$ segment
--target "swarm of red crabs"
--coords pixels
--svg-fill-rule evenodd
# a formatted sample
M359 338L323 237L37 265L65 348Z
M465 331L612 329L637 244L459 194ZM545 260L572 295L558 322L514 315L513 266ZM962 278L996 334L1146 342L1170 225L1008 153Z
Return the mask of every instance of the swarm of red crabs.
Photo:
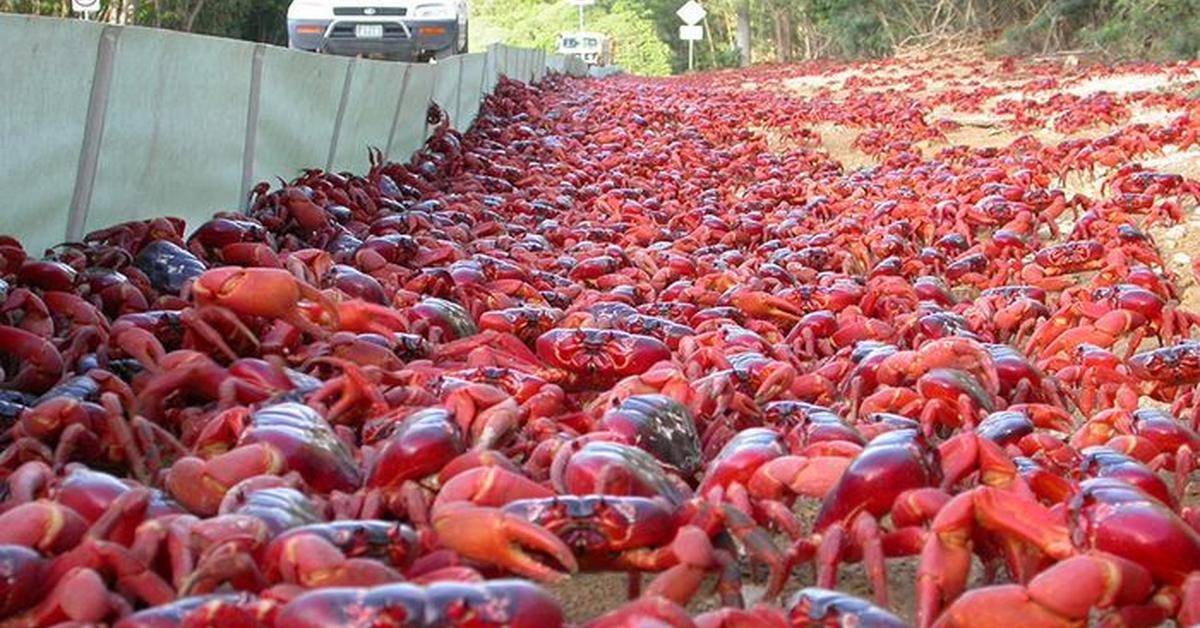
M433 135L407 164L374 158L364 175L309 170L285 185L255 187L247 211L220 213L198 226L167 217L115 225L38 254L0 237L0 614L6 626L105 623L121 626L555 626L582 619L593 625L750 626L824 625L1031 626L1192 624L1200 621L1200 521L1188 488L1200 457L1200 342L1191 340L1200 318L1180 305L1190 278L1157 247L1154 234L1183 221L1200 196L1200 181L1153 167L1151 159L1188 152L1200 140L1200 105L1171 90L1081 96L1062 88L1119 71L1100 67L1067 77L1048 65L980 61L965 75L953 64L926 64L899 83L864 72L804 97L784 89L793 66L708 75L702 80L575 80L552 75L537 87L503 79L469 132L459 134L435 105L428 114ZM629 600L592 619L573 616L549 586L588 572L625 573ZM933 111L1006 115L1008 130L1110 130L1051 143L1030 134L995 148L952 144L958 123ZM852 169L824 150L818 124L861 130L852 146L874 161ZM866 579L865 598L846 593L847 564ZM1187 82L1191 67L1133 69ZM895 591L899 562L916 563L915 580ZM1157 122L1134 122L1139 106L1172 112ZM999 69L1023 79L1002 89L987 87ZM791 142L781 147L761 129L782 129Z

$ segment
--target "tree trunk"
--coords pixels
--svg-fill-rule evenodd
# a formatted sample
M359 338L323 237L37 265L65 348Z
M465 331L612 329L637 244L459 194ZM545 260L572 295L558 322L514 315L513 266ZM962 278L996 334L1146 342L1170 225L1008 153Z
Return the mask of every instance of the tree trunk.
M889 21L885 12L881 11L876 11L876 14L879 20L885 35L889 42L889 47L893 52L898 43L892 29Z
M138 0L123 0L124 7L122 24L136 24L138 7L139 3Z
M196 4L187 12L183 30L186 32L192 32L195 21L205 4L205 0L196 0Z
M703 25L705 32L705 37L709 43L710 66L714 68L718 66L716 49L715 44L715 37L710 25L710 24L707 14L703 21Z
M774 24L775 62L783 64L786 60L786 53L784 48L783 23L781 16L781 12L778 11L773 14Z
M749 0L740 0L738 3L737 14L737 37L738 47L741 53L740 58L741 64L744 68L752 63L751 52L751 33L750 10Z
M791 16L789 10L785 8L776 10L773 14L774 23L776 61L779 63L785 63L790 61L793 47Z

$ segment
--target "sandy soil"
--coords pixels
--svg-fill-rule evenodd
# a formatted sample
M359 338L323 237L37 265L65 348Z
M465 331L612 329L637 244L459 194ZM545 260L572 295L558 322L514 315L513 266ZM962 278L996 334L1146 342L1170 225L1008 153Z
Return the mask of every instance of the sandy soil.
M1103 91L1115 93L1132 93L1142 91L1153 91L1195 78L1198 74L1194 72L1188 77L1170 77L1164 74L1149 75L1139 74L1121 74L1105 77L1085 80L1064 90L1077 95L1086 95Z
M986 87L1000 89L1000 94L984 99L979 106L980 111L957 111L949 105L938 105L930 111L929 120L947 120L960 124L960 128L947 132L944 141L919 143L917 147L933 149L956 145L976 147L1002 147L1027 133L1047 145L1071 138L1096 138L1111 132L1114 128L1104 125L1089 127L1070 134L1059 133L1052 129L1053 120L1046 120L1043 127L1020 132L1007 128L1012 116L996 114L991 110L1002 100L1025 99L1045 101L1053 92L1085 97L1101 93L1124 94L1180 89L1200 78L1200 69L1179 75L1157 74L1121 74L1087 79L1073 69L1058 77L1060 88L1056 90L1030 93L1019 90L1032 76L1018 71L1005 80L994 78L1001 73L988 77ZM880 63L867 65L853 70L802 75L783 80L781 85L790 94L801 97L812 97L827 91L836 99L846 90L849 78L870 83L861 89L868 92L898 89L919 98L926 98L951 90L971 91L984 84L971 70L923 55L924 63L905 67ZM821 134L824 148L849 169L875 164L873 158L850 146L862 130L817 123L813 128ZM1135 104L1128 124L1163 124L1179 113L1157 108L1145 108ZM982 57L978 51L965 50L956 52L956 59ZM788 144L785 135L775 138L775 145L786 148ZM759 89L760 84L746 83L744 89Z
M856 73L849 70L827 75L812 75L800 76L785 80L783 85L798 95L806 96L815 94L824 89L835 90L841 89L843 82Z

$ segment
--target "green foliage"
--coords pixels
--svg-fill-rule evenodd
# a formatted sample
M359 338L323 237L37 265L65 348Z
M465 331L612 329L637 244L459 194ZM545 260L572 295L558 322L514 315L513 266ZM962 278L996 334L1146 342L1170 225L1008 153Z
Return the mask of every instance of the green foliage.
M197 32L212 35L278 44L287 44L285 15L291 0L103 0L100 17L106 21ZM70 0L0 0L0 11L50 16L68 16L72 14ZM194 19L189 25L189 17L194 14Z
M1196 58L1200 50L1200 0L701 0L708 13L704 40L695 44L697 70L736 66L741 59L736 40L739 7L746 10L750 18L754 62L823 58L856 58L885 56L905 45L963 33L994 41L992 51L1002 54L1027 55L1067 49L1086 49L1101 52L1113 59L1164 59ZM284 17L289 0L104 0L103 19L281 44L286 42ZM631 72L646 74L682 73L687 67L687 44L678 38L680 22L675 13L684 0L600 0L586 11L587 29L606 33L614 39L617 62ZM578 29L577 11L563 0L471 0L471 47L478 52L494 41L553 50L558 33ZM70 0L0 0L0 11L68 16Z
M1135 2L1128 0L1119 0L1113 3L1111 17L1098 25L1085 27L1078 33L1081 41L1099 46L1115 56L1122 58L1147 58L1152 59L1195 58L1200 41L1200 3L1196 0L1176 0L1168 2Z
M561 0L478 0L472 4L472 45L477 51L494 40L512 45L538 47L553 51L559 33L578 30L578 11ZM617 63L631 72L649 75L668 74L671 70L671 52L656 32L653 16L642 3L635 0L603 0L585 10L586 29L605 33L615 41L615 55Z
M695 58L697 70L736 66L739 59L733 40L734 35L726 22L734 13L737 0L701 0L710 17L705 21L705 40L696 42ZM682 23L675 13L685 0L624 0L623 4L629 5L653 26L653 30L666 52L666 61L672 73L681 73L687 69L687 42L680 40L678 36L679 27Z
M285 17L290 0L216 0L220 10L202 11L197 21L195 31L205 33L283 45L287 43L286 21Z
M272 43L283 45L287 43L286 23L285 17L290 0L208 0L214 5L200 12L193 30L199 33Z
M671 51L658 37L653 24L647 20L639 18L625 12L613 11L594 20L589 27L604 33L615 41L615 60L618 65L632 72L645 75L664 75L672 73L671 58Z
M478 0L471 5L471 29L491 35L487 40L476 35L472 42L476 49L493 42L501 42L516 46L542 47L549 49L554 46L557 33L567 29L574 29L576 11L564 2L546 2L542 0Z
M834 0L823 2L814 2L814 13L817 17L817 28L828 31L839 56L848 58L877 57L887 55L891 50L879 11L869 6L871 3L848 0Z
M71 6L69 0L65 3L61 0L0 0L0 12L18 13L49 16L69 16Z
M488 44L496 42L554 50L559 33L578 30L578 11L561 0L477 0L471 7L472 48L480 50ZM641 2L626 0L604 0L585 10L586 29L605 33L615 41L616 62L629 71L647 75L666 74L671 71L670 59L671 51L658 36L651 16Z
M1095 49L1114 59L1143 59L1156 60L1195 58L1200 50L1200 0L1056 0L1046 3L1030 20L1007 27L997 47L999 51L1010 54L1029 54L1067 48L1082 48Z

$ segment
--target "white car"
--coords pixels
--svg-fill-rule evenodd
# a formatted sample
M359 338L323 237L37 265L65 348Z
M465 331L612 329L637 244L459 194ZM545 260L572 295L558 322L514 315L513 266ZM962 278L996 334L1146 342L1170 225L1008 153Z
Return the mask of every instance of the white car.
M570 56L577 56L590 65L604 66L611 63L612 51L612 42L605 34L596 32L565 32L558 35L558 54Z
M294 0L289 7L287 15L289 46L297 49L351 56L374 56L398 60L438 59L467 52L468 24L468 9L466 0Z

